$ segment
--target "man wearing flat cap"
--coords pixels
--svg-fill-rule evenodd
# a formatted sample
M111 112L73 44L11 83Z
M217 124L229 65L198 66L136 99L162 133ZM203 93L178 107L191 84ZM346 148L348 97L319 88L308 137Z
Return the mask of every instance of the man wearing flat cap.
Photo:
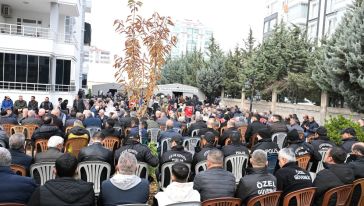
M342 140L342 144L341 146L345 151L346 153L350 153L351 151L352 145L358 142L358 140L356 136L356 131L352 128L345 128L341 133Z
M176 136L171 138L171 150L164 152L160 160L160 166L167 162L175 162L192 163L192 154L189 152L184 150L183 143L183 138L179 136Z
M308 154L313 158L318 161L322 160L321 159L321 156L319 152L314 150L313 146L305 141L304 139L300 139L299 134L297 131L298 130L293 129L287 133L287 141L288 145L287 148L291 148L294 152L296 156L297 157L302 156Z
M321 126L316 129L315 130L315 135L314 139L311 143L314 148L315 152L317 152L321 150L326 151L336 145L335 144L335 143L331 141L327 135L327 130L325 127Z

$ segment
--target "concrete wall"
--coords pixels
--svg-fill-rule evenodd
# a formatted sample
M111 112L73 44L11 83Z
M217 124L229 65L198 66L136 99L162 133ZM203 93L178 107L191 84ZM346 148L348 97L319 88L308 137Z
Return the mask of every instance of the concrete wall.
M302 119L302 114L306 114L314 116L317 121L318 122L323 124L324 120L321 121L320 114L321 107L319 106L306 105L302 105L283 103L276 103L276 114L280 114L284 117L294 113L297 114L300 119ZM354 119L364 118L364 114L355 113L346 108L336 108L328 107L327 110L326 117L328 118L332 116L342 115L346 117L350 117L350 116ZM241 99L230 99L225 98L222 100L222 104L228 107L232 107L236 105L241 109L248 111L249 109L249 101L247 100L244 101L244 106L242 109L242 103ZM258 102L253 102L253 111L261 112L270 111L272 102L260 101Z

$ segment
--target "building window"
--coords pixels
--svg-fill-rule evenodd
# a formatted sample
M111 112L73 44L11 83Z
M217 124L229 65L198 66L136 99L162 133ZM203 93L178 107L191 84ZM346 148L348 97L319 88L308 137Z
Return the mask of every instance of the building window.
M317 25L315 22L314 24L310 24L308 27L308 34L310 39L314 40L318 37L316 35L317 33Z
M3 81L4 67L3 68L4 64L4 53L0 53L0 81Z
M27 55L22 55L18 54L17 56L16 54L16 76L15 81L18 82L27 82L26 77L27 77L26 72L27 74Z
M315 2L312 2L310 8L311 6L310 11L310 19L313 19L318 17L318 5L317 1L313 1Z
M288 13L288 21L292 21L299 18L307 18L307 16L308 4L300 3L301 4L297 4L289 8Z
M6 53L5 55L4 72L4 81L16 82L15 81L15 54L10 54Z
M333 12L334 10L335 0L327 0L327 7L326 12L327 14Z
M332 18L328 20L328 24L327 28L326 35L330 35L334 33L336 26L336 18Z
M38 56L34 56L30 55L28 57L28 67L27 82L32 83L37 83L38 81L38 67L39 63L38 61L39 57Z
M72 61L68 60L57 59L56 62L56 84L63 85L70 85L70 76L71 66L71 62Z

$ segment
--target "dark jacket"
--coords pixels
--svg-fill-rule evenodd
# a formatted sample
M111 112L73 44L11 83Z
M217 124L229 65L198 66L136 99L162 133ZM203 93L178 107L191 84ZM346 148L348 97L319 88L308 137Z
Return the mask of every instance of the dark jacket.
M323 150L327 150L332 147L336 144L331 141L330 140L327 136L319 136L319 138L312 141L311 143L314 148L315 152L318 151Z
M239 198L241 199L243 204L248 202L250 198L254 197L255 196L264 194L276 191L277 180L276 177L271 174L269 174L266 168L249 168L247 172L248 174L240 179L237 189L235 197Z
M220 133L214 129L212 128L203 128L199 130L198 134L199 136L204 135L208 132L212 132L214 135L214 136L219 138L220 137Z
M267 126L263 124L258 121L255 121L248 125L245 135L245 138L246 142L250 142L250 138L260 130L260 129L267 128Z
M281 197L283 197L287 194L291 192L296 191L303 188L312 187L312 180L310 174L306 171L302 169L294 162L291 162L286 164L280 169L275 173L275 175L277 179L277 190L282 191L282 193Z
M312 121L314 122L310 122L309 121L308 126L310 128L306 129L306 133L307 132L310 134L314 134L315 133L315 129L319 127L319 125L315 122L317 121Z
M312 158L317 161L319 161L322 159L321 154L317 151L315 151L312 145L302 140L294 143L289 144L288 148L292 148L296 155L296 157L305 155L306 154L310 154L311 158Z
M346 184L350 184L353 182L354 178L354 173L352 169L345 164L324 164L327 169L321 170L323 171L318 172L313 184L314 184L314 187L317 187L315 195L315 205L321 205L323 198L324 195L326 191L332 188Z
M240 143L241 144L236 144L232 143L232 144L222 147L222 151L225 157L232 155L239 154L241 154L249 156L249 151L247 147Z
M197 190L200 194L201 198L201 202L209 199L224 197L234 197L235 191L235 178L232 173L227 171L222 168L211 168L207 170L199 173L195 176L193 189Z
M101 129L101 133L106 137L112 136L115 137L119 137L120 139L121 132L120 134L120 130L116 130L115 128L106 128L102 130Z
M280 132L288 132L288 128L287 127L284 123L278 122L273 122L269 127L271 131L272 134Z
M353 138L343 139L342 142L341 148L343 148L344 149L346 153L351 153L351 151L352 145L358 142L358 139L355 137L351 137Z
M17 175L8 167L4 166L0 166L0 203L7 202L21 203L26 204L37 186L33 179L28 177L24 177L19 175Z
M127 151L135 155L137 160L140 162L144 162L148 164L153 167L155 167L157 166L159 162L157 157L153 156L150 149L145 145L143 145L136 141L132 141L128 140L125 145L121 147L117 150L115 152L115 161L117 162L118 158L119 160L120 155L123 151Z
M355 160L349 163L348 166L351 167L354 173L355 179L364 178L364 156L360 156L362 157L356 157Z
M279 145L278 147L277 143L274 142L273 143L271 138L265 138L267 139L262 139L257 142L257 144L256 144L252 147L251 152L252 154L255 150L260 149L261 149L268 153L278 153L279 151Z
M33 117L30 117L26 118L20 121L22 122L19 122L23 125L34 124L39 126L42 125L42 120L38 118Z
M189 126L188 130L188 134L189 136L191 135L193 130L207 128L207 127L206 123L202 120L198 121L197 121Z
M131 117L129 116L124 117L120 118L119 123L120 121L120 126L124 128L124 129L128 127L131 127Z
M50 147L47 151L38 153L36 153L35 159L35 163L44 162L55 162L57 158L63 155L63 153L56 148Z
M101 143L96 142L91 145L83 148L81 149L78 155L78 160L79 162L88 161L101 161L106 162L110 164L110 166L114 166L113 157L112 151L109 150L103 147Z
M85 106L83 100L84 99L80 99L76 100L76 98L73 102L73 109L75 109L77 113L78 112L83 113L84 109L85 111Z
M9 138L6 132L0 128L0 141L1 145L5 144L5 148L9 148Z
M34 100L35 101L29 101L28 104L28 109L30 110L37 111L38 109L38 102Z
M102 123L100 119L95 117L89 117L87 118L83 121L83 125L87 128L88 127L97 127L101 128L102 127Z
M33 134L31 138L33 142L38 139L40 139L44 138L48 139L52 136L59 136L64 137L64 133L56 126L50 125L42 125L42 126L36 129Z
M117 205L128 204L145 203L148 201L149 195L149 183L147 179L142 178L139 184L131 188L125 189L127 188L118 188L121 187L127 187L125 184L118 187L112 183L110 179L102 182L101 190L100 195L99 205L104 206L113 206Z
M69 127L69 126L73 127L74 123L74 122L78 119L74 117L70 117L70 118L66 120L65 125L65 127Z
M170 148L172 149L164 153L163 154L160 160L160 166L167 162L178 162L189 163L191 164L193 160L192 158L192 154L189 152L184 150L183 146L177 145L177 146Z
M193 169L195 165L199 162L203 161L207 159L208 152L213 149L215 148L212 144L208 144L206 145L197 153L195 153L195 155L193 157L192 171L194 171Z
M161 132L159 139L159 143L160 142L165 138L170 138L178 136L178 137L182 137L182 135L181 134L177 132L172 129L168 129L168 130Z
M218 144L222 146L225 145L225 141L228 137L229 139L229 137L233 131L237 132L236 128L229 128L225 129L219 139L219 140Z
M18 122L16 116L2 116L0 119L0 124L11 124L18 125Z
M89 206L94 205L94 198L93 183L86 182L82 180L76 180L72 178L68 177L63 177L47 181L44 185L36 189L27 205L30 206L59 206L68 205Z
M40 105L39 109L40 108L44 108L43 109L51 111L52 109L53 111L53 106L52 102L47 101L49 102L47 102L43 101Z
M15 164L21 165L23 166L29 171L30 166L32 163L32 157L25 154L24 151L19 150L9 149L10 154L11 152L12 162L10 163Z

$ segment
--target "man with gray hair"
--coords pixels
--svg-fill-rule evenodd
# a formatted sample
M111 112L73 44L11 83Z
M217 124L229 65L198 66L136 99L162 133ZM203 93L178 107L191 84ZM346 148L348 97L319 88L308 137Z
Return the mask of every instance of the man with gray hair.
M134 154L125 151L120 154L116 168L117 171L115 175L111 178L102 182L101 191L99 197L99 205L117 205L126 204L147 203L149 196L149 183L147 179L142 179L135 174L137 167L137 160Z
M203 120L203 116L201 115L197 115L196 113L196 122L190 125L188 129L188 135L190 136L194 130L199 129L207 128L207 126L205 122Z
M22 125L35 124L39 126L42 124L42 120L38 118L36 118L36 114L35 111L31 110L29 110L28 113L28 117L25 118L20 121L20 122Z
M0 183L1 181L0 188L0 203L8 202L15 203L19 203L26 204L37 186L33 179L15 174L10 167L12 160L11 154L7 149L0 147Z
M226 171L223 167L224 157L223 153L217 149L213 149L208 152L207 159L207 170L199 173L195 176L193 188L199 192L201 196L201 202L209 199L225 197L234 197L235 191L235 179L234 175L230 172Z
M268 163L267 158L267 153L260 149L253 151L250 161L252 168L248 168L247 174L240 179L238 187L236 193L236 197L242 200L243 204L248 202L250 198L255 197L253 196L261 195L276 191L277 180L272 174L268 173L267 168Z
M281 197L285 197L288 193L313 186L312 181L310 174L305 170L299 167L296 163L296 159L294 151L290 148L284 148L278 152L278 158L280 168L275 174L277 181L277 190L282 191ZM292 205L295 205L291 200Z
M64 154L62 153L64 140L62 137L58 136L52 136L48 141L47 148L48 146L48 150L43 152L37 153L35 157L35 163L44 162L55 162L57 158L58 158Z
M21 165L25 167L28 172L32 161L32 157L26 155L24 149L25 137L24 135L19 133L14 133L16 134L11 135L9 139L9 152L11 153L12 159L12 164L16 164Z

